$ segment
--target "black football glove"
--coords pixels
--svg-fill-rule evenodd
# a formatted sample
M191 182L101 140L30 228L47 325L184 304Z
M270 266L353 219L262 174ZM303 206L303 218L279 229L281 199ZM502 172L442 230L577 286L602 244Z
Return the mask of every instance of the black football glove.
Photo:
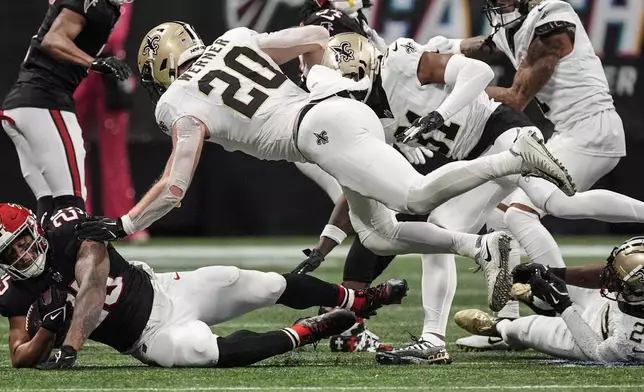
M323 261L324 261L324 257L321 252L317 249L306 249L302 252L308 257L304 261L297 266L291 273L296 274L305 274L313 271L318 268Z
M120 81L125 81L132 75L132 71L126 63L116 57L112 56L113 57L96 58L92 64L90 65L90 69L96 72L103 74L112 74Z
M67 292L58 290L55 286L51 286L49 290L44 293L38 300L38 306L39 314L42 315L42 319L41 328L44 328L54 333L56 333L62 329L68 316L66 303L67 296Z
M532 263L520 264L513 269L512 273L513 283L521 283L525 284L529 283L532 276L538 272L543 276L547 271L564 280L565 280L566 268L554 268L544 265L538 263L534 263L530 262Z
M537 273L533 274L530 283L533 296L538 298L547 303L560 314L567 308L573 304L568 293L566 283L561 279L555 275L547 271L545 274Z
M76 225L75 228L76 235L79 240L87 240L100 242L105 241L115 241L123 238L127 236L127 234L123 228L122 222L120 218L116 219L116 220L105 217L88 217L85 221Z
M73 367L76 361L77 355L77 351L70 346L64 345L58 350L46 361L36 365L36 368L40 370L59 370L68 369Z
M427 145L429 137L428 136L431 132L440 128L444 123L444 119L440 113L434 111L425 116L414 121L411 126L401 133L395 135L398 142L406 143L413 141L422 145Z

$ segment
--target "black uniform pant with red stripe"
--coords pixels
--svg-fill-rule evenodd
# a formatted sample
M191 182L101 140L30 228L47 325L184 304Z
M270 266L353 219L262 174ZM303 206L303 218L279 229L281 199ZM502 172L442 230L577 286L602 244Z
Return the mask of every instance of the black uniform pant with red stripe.
M77 198L84 199L86 195L84 176L84 168L85 152L81 130L75 114L73 112L24 107L0 111L0 117L4 129L16 147L23 176L37 199L48 197L68 199Z

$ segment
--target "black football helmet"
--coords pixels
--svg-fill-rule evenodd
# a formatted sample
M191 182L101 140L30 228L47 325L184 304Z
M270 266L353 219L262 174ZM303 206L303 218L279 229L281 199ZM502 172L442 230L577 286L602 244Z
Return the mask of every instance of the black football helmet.
M491 26L497 29L504 27L513 27L521 23L527 16L530 11L545 0L486 0L483 7L483 11Z

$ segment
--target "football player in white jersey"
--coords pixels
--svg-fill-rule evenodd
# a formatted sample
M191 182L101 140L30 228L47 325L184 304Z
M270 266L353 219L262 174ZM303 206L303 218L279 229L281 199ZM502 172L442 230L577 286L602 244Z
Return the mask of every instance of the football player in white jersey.
M609 257L607 264L565 268L550 268L534 263L518 266L513 272L515 283L512 290L520 300L540 312L556 312L560 318L537 315L522 317L513 320L498 318L476 309L462 310L455 315L456 324L472 333L501 338L514 349L531 348L558 358L582 361L615 362L644 362L644 273L641 268L644 263L644 237L634 237L615 248Z
M325 67L313 67L308 78L310 95L296 86L279 69L279 65L300 55L321 56L329 37L327 30L318 26L306 26L263 35L244 28L232 29L206 48L192 28L184 23L170 22L155 27L146 36L139 51L139 66L144 84L161 96L156 109L157 122L161 128L172 136L173 150L162 177L129 213L118 219L100 217L80 224L77 232L80 239L115 240L147 227L179 205L189 186L205 140L218 143L228 150L241 151L261 159L314 162L339 181L349 202L352 223L364 244L375 252L385 254L424 253L455 253L478 259L490 288L489 300L496 306L509 298L509 271L499 273L507 258L509 237L502 233L480 236L447 231L429 223L397 222L392 210L420 214L427 213L450 198L495 178L516 174L546 177L568 188L572 186L565 171L532 134L525 134L518 138L512 150L472 161L447 165L425 177L416 172L407 161L385 142L382 126L373 112L365 104L341 96L359 95L367 96L372 85L368 77L356 82L343 78ZM439 109L446 113L457 112L468 102L448 98ZM488 75L488 80L460 84L464 92L476 86L482 91L493 75ZM367 76L375 69L370 63L363 70ZM438 62L444 62L449 56L435 55Z
M438 126L425 132L420 142L431 149L455 160L471 159L509 149L519 133L529 131L540 133L523 112L490 99L486 93L480 92L471 103L446 121L440 116ZM438 117L434 111L453 91L453 85L429 82L432 72L440 72L440 67L431 61L431 51L435 50L432 41L424 47L411 39L402 38L395 41L386 51L382 61L381 75L382 87L385 93L400 135L409 134L415 127L407 130L412 123L417 124L429 117ZM376 356L384 363L422 363L428 352L434 353L436 347L444 347L444 340L450 304L456 287L456 269L453 255L426 255L423 259L423 301L426 317L420 341L391 353L383 353ZM497 180L450 200L432 211L430 221L444 228L471 233L478 233L496 206L519 186L541 207L542 191L538 181L523 182L514 176ZM351 60L344 60L341 54L348 51L358 52L356 41L365 40L354 33L337 34L329 43L329 49L340 54L338 67L346 76L356 65L352 63L365 60L356 56ZM637 221L638 216L644 216L644 203L624 196L605 191L590 191L574 195L571 199L586 198L602 202L602 197L608 194L621 203L632 206L628 213L614 216L624 221ZM466 71L476 76L478 69L474 67Z
M546 144L553 153L569 170L578 191L586 191L598 180L612 170L626 153L623 124L615 109L600 59L595 55L592 44L578 16L569 3L557 0L487 0L485 12L496 31L491 37L477 37L461 40L442 40L446 53L461 53L474 58L484 58L494 55L506 55L518 71L510 88L490 87L486 90L493 99L523 110L532 99L536 100L546 116L555 125L555 133ZM563 266L563 259L555 241L538 219L546 214L569 219L589 218L609 222L641 221L643 217L628 200L603 190L597 190L574 199L563 197L544 181L534 181L542 191L539 200L531 199L519 190L498 207L506 212L496 211L496 223L490 225L496 230L507 227L529 256L531 261L552 266ZM488 338L467 337L456 342L460 346L479 349L493 348ZM518 303L512 302L500 314L504 317L518 317ZM518 263L518 252L513 251L510 265ZM499 348L508 347L500 343Z

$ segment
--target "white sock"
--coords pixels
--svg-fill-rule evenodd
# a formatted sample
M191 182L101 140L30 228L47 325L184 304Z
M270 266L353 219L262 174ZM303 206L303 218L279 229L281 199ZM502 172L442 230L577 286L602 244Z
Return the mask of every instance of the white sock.
M433 346L443 346L445 345L445 341L439 337L433 334L429 333L430 334L422 334L421 339L429 343Z
M422 255L422 280L421 287L422 301L424 312L424 322L421 338L434 344L434 340L441 340L433 334L446 336L446 329L449 318L450 311L457 284L456 266L454 256L450 254ZM445 344L442 342L436 345Z
M522 162L522 158L515 156L507 150L498 154L478 158L471 161L460 161L447 164L419 179L410 190L407 204L410 211L419 214L428 213L448 200L477 187L492 179L520 173Z
M636 222L644 222L644 202L629 197L624 195L606 190L597 189L578 193L571 197L567 197L562 192L554 192L550 197L545 204L545 210L549 213L555 216L566 219L595 219L600 221L613 223Z
M534 214L514 208L509 208L505 214L505 222L512 234L526 252L531 261L537 263L554 267L565 267L565 264L557 244L552 236L541 223L538 216Z

